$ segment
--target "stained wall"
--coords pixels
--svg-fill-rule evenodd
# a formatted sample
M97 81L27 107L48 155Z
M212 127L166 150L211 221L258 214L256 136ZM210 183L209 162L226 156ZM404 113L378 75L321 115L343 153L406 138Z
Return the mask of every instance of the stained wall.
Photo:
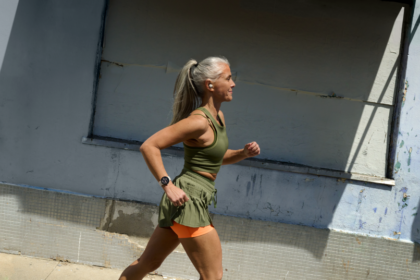
M93 86L95 82L95 65L104 1L46 1L41 4L26 0L20 0L17 6L9 37L1 37L1 45L6 47L0 73L0 181L46 188L72 191L89 195L145 202L155 204L159 203L162 191L149 171L139 152L82 144L81 139L87 135L92 109ZM369 183L285 172L234 165L223 167L217 179L218 205L212 212L224 215L332 229L410 241L418 241L420 226L416 216L420 193L417 187L420 179L418 135L420 130L417 93L420 89L418 78L419 73L420 39L417 30L419 19L419 7L416 3L407 69L408 86L405 97L401 115L395 171L396 187L391 187ZM182 169L182 158L164 155L164 163L169 175L174 176ZM12 4L5 4L12 10Z

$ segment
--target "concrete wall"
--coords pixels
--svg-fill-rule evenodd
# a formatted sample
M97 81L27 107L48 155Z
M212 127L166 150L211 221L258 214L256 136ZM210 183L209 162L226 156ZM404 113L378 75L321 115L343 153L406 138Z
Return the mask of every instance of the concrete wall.
M90 197L54 191L0 183L0 252L4 252L114 268L125 268L144 251L145 245L157 222L158 206ZM376 238L330 230L288 224L214 215L213 220L221 240L223 255L224 280L281 279L295 280L378 279L385 280L406 279L417 279L420 272L420 264L411 261L420 255L420 246L383 238ZM178 246L168 257L156 272L169 278L198 279L198 275L182 247Z
M168 125L171 119L172 91L178 72L189 58L200 60L210 55L224 54L230 61L236 85L233 102L223 104L231 149L240 149L247 141L257 141L263 149L258 158L269 159L337 170L385 177L387 155L396 79L399 61L404 9L404 4L372 0L362 2L348 1L314 1L310 3L283 1L260 1L256 6L254 1L216 1L210 8L203 2L189 1L177 2L169 1L110 1L105 32L105 44L93 134L122 139L144 141L158 130ZM213 17L200 17L195 10L206 10ZM222 11L217 7L226 5Z
M21 0L18 5L8 41L4 57L0 75L0 181L76 192L119 199L134 200L158 204L162 192L147 168L139 152L81 144L82 137L87 135L90 117L96 53L104 1L44 1L40 3L27 0ZM218 196L218 207L210 211L219 214L333 229L420 242L420 226L416 216L419 200L420 164L418 139L420 132L418 102L419 82L420 34L414 32L418 23L420 8L417 3L414 17L407 73L408 87L402 112L396 170L396 186L392 187L353 181L345 181L331 178L281 172L235 165L223 167L217 180ZM171 177L181 170L183 162L181 158L166 156L163 161ZM318 246L327 246L321 241Z

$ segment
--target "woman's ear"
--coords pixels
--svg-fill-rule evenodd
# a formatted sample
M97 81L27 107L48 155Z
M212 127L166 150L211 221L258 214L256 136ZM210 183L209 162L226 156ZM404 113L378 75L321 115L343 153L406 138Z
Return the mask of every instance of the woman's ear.
M214 86L212 82L210 82L212 81L208 79L206 80L205 81L205 88L209 91L214 91Z

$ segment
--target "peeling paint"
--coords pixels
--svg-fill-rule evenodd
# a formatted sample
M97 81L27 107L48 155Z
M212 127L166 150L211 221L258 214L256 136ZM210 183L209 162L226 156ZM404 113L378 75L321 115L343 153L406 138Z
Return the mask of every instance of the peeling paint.
M359 212L361 204L362 204L363 196L363 191L362 189L359 193L358 198L357 204L358 203L356 208L356 212Z
M407 165L410 166L411 162L412 147L410 147L408 160L407 161Z
M399 161L397 161L395 165L395 169L396 169L395 173L396 173L400 170L401 166L401 162Z
M407 91L409 86L408 81L407 79L405 82L405 84L403 92L402 105L401 104L402 108L405 104Z

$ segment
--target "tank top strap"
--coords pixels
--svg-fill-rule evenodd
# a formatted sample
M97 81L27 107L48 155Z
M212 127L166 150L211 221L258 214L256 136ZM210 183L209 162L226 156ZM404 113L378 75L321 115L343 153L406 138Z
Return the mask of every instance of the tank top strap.
M218 116L222 125L221 125L218 123L207 109L203 107L198 107L197 110L199 110L203 112L212 122L215 128L217 127L224 128L225 126L223 122L222 123L220 116L219 118L219 114Z
M214 124L207 114L204 112L205 114L205 116L201 114L190 114L193 115L199 115L206 118L208 120L209 124L212 128L215 133L217 132L216 128Z

